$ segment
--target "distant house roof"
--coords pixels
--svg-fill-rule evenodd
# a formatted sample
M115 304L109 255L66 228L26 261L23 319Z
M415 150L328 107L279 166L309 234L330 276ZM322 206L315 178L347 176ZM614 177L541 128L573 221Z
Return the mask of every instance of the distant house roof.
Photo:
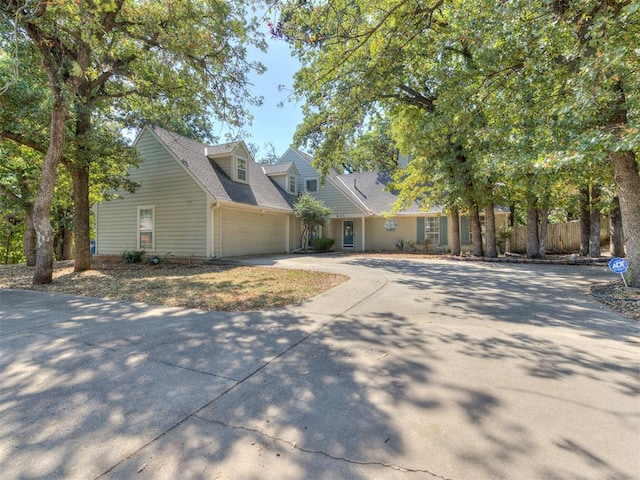
M230 155L238 148L243 148L248 152L243 141L211 146L206 146L197 141L155 126L148 127L184 167L199 181L203 188L217 200L284 210L292 210L297 197L288 193L283 190L265 174L261 166L256 164L252 161L247 162L248 174L248 183L240 183L233 180L212 160L207 156L217 156Z

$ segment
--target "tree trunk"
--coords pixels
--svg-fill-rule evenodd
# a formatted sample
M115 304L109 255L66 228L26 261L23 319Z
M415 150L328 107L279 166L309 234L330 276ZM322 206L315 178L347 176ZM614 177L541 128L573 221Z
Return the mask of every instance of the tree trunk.
M537 203L534 199L530 199L527 208L527 241L526 252L528 258L540 258L540 248L538 226L538 214Z
M37 235L34 227L33 208L32 206L25 206L24 210L25 214L25 228L23 240L23 248L27 266L36 266L36 256L37 252L36 245Z
M481 225L479 213L479 209L476 203L472 201L469 207L470 224L472 239L472 255L475 256L480 257L484 256L482 238Z
M623 231L619 200L617 196L613 200L613 204L610 215L610 252L613 257L625 257Z
M540 226L539 235L539 258L545 258L546 254L546 242L548 226L548 220L549 210L545 209L546 210L538 210L538 221Z
M580 189L580 198L579 196L580 204L580 250L579 252L580 256L587 256L589 252L590 224L590 204L589 200L590 198L589 187L587 186Z
M600 229L601 217L599 208L599 204L601 195L601 189L599 185L593 184L591 188L590 207L590 220L589 249L588 256L592 258L597 258L601 256L600 247Z
M640 168L633 150L610 152L609 159L612 167L614 179L617 186L624 233L630 273L629 274L631 286L640 288ZM615 112L606 125L615 132L628 127L627 117L626 100L622 83L619 81L615 88L617 95Z
M73 259L74 253L73 246L73 242L74 236L73 231L70 230L65 228L62 243L61 260L69 260Z
M625 240L631 280L631 286L638 288L640 284L640 180L639 167L633 150L610 153L610 160L618 190L623 231Z
M461 247L460 226L460 222L459 211L457 207L452 207L449 217L451 221L451 228L452 236L451 240L452 248L452 255L457 256L461 255Z
M62 98L62 93L60 92L54 102L51 118L50 133L50 142L43 161L42 172L37 196L34 207L34 226L37 237L37 243L36 262L33 280L33 285L42 285L51 283L53 278L53 250L54 232L50 219L50 213L56 179L56 171L62 157L65 141L65 128L66 112Z
M81 272L91 269L90 240L90 214L89 191L89 165L90 159L85 146L86 137L91 127L91 121L90 112L82 106L76 106L76 124L75 139L77 143L76 154L71 170L71 174L73 182L74 216L75 256L74 272Z
M494 258L498 256L496 238L496 229L495 216L494 205L492 204L485 208L485 224L486 246L486 256L489 257Z
M75 254L74 271L79 272L91 269L90 240L90 216L89 193L89 166L74 166L74 170L72 175L74 192L74 222Z

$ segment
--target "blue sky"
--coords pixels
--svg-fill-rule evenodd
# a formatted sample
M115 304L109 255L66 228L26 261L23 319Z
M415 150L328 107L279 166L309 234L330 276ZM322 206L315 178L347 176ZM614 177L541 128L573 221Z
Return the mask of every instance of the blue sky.
M246 143L251 143L258 147L257 160L268 153L267 144L273 144L277 156L282 155L290 145L297 126L302 121L301 104L296 104L290 100L293 83L293 77L299 66L298 60L291 56L289 44L281 40L267 38L269 44L267 52L262 52L256 49L252 49L249 54L251 60L258 60L268 69L263 75L251 75L254 94L264 97L263 105L256 107L252 107L251 111L254 117L252 125L247 125L243 128L249 135L242 138ZM222 137L227 131L222 127L221 131L211 133ZM286 86L283 90L279 91L278 85ZM282 103L282 107L277 106Z

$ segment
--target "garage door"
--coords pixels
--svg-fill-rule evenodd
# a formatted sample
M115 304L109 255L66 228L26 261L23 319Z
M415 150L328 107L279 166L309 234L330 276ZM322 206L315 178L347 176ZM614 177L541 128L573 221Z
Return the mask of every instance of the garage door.
M223 257L253 254L280 253L284 252L286 248L287 222L287 216L274 214L249 212L231 209L222 209L222 253Z

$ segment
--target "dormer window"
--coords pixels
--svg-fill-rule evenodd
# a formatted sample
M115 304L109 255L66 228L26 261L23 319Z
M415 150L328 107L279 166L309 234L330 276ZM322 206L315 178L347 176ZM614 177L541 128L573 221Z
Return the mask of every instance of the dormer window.
M243 158L239 157L237 159L237 167L236 172L237 180L239 181L246 182L247 180L247 160Z
M297 193L297 187L298 177L295 175L289 175L288 178L288 185L289 193L296 195Z

